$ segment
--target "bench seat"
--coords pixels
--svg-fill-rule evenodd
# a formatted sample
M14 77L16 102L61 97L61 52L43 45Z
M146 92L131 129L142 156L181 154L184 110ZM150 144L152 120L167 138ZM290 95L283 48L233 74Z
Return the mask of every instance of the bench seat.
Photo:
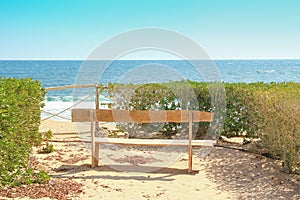
M107 144L124 145L145 146L189 146L189 140L185 140L165 139L133 139L113 138L97 138L97 136L94 140L94 143L99 144ZM207 147L211 147L215 145L216 144L216 140L191 140L191 145L195 147L202 147L206 146ZM92 140L87 138L86 139L82 139L83 142L89 142Z

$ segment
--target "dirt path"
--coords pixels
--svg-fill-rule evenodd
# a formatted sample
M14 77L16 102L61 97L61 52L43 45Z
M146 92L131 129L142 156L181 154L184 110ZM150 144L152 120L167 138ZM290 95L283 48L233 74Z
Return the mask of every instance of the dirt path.
M103 165L104 158L120 157L120 151L128 152L128 147L122 148L109 147L103 152L100 166L92 169L90 166L90 156L89 152L83 144L78 142L74 143L68 141L78 137L73 134L68 135L65 134L61 135L56 135L53 139L57 141L65 140L65 142L52 142L56 151L50 154L34 154L33 165L36 169L47 171L51 176L54 183L61 184L56 190L67 188L68 184L79 187L75 192L70 190L69 194L58 196L57 199L173 199L189 199L193 200L210 199L235 199L239 200L244 199L283 199L300 200L300 176L284 174L281 170L280 163L271 159L256 155L226 148L214 147L208 156L202 159L198 157L198 149L194 150L193 168L194 172L191 174L187 174L187 155L185 152L181 158L167 167L161 168L159 162L162 158L155 160L154 167L157 163L156 171L142 172L149 163L145 162L140 163L134 162L121 162L116 158L111 166ZM149 156L159 155L167 158L170 154L158 153L153 149L140 149L130 148L131 153L136 153L134 157L127 156L126 159L139 157L149 161ZM55 127L56 132L65 127L64 123L60 122L57 124L52 122L42 128L46 130ZM118 171L118 165L126 165L130 172ZM68 128L68 132L76 131L72 124L66 124ZM36 188L36 195L40 191ZM29 199L27 196L20 199Z

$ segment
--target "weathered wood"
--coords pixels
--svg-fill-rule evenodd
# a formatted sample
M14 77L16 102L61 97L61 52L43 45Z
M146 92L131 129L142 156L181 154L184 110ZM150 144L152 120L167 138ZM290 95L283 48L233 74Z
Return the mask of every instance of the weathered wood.
M99 95L98 86L97 88L98 84L96 81L95 86L95 108L98 109L99 109L99 104L100 106L99 101ZM95 126L96 130L99 130L99 124L95 119Z
M78 88L88 88L95 87L95 85L93 84L87 84L85 85L69 85L63 86L51 87L45 88L46 91L59 90L69 89Z
M192 122L211 122L213 119L213 113L207 112L183 110L154 110L156 111L148 110L113 110L95 109L97 110L92 109L95 113L95 120L103 122L124 122L147 123L152 123L175 122L189 122L189 113L192 112L192 116L193 120ZM72 109L72 122L90 122L90 109Z
M143 146L189 146L189 141L187 140L166 139L134 139L114 138L102 138L96 137L94 140L95 143L100 144L108 144L123 145L128 146L126 145ZM191 146L200 147L206 146L207 147L211 147L215 145L217 141L213 140L192 140L191 142ZM88 138L84 139L84 138L80 140L83 142L89 142L92 141Z
M193 122L211 122L213 119L213 113L208 112L204 112L192 110L160 110L156 111L148 110L114 110L92 109L72 109L72 122L91 122L91 138L86 141L91 141L92 149L92 167L98 166L99 156L99 145L102 144L128 145L143 146L188 146L188 173L192 172L192 146L213 146L217 142L214 140L192 140L192 128ZM124 122L147 123L182 122L189 122L189 140L153 139L132 139L110 138L103 138L95 137L94 130L94 122Z
M190 111L189 116L189 138L188 153L188 172L191 173L192 171L192 129L193 115L192 111Z
M90 120L91 124L90 122L91 126L91 143L92 159L91 157L92 168L95 167L97 161L95 155L96 157L95 150L95 141L94 126L94 120L95 118L94 113L91 109L90 111Z
M95 144L95 158L94 156L95 160L94 159L95 166L98 166L99 162L99 158L100 160L99 155L99 144L95 143L94 146Z

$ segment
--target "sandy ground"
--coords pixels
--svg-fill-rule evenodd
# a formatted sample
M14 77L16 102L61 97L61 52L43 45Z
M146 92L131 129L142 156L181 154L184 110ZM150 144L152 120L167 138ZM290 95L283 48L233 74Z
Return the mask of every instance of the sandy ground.
M93 168L90 167L90 155L85 145L78 142L70 142L70 140L78 139L76 133L75 125L69 122L58 122L48 121L41 125L41 131L50 130L57 133L53 139L57 142L52 142L56 151L50 154L35 154L36 161L35 168L45 170L51 175L53 179L68 179L83 184L82 189L82 193L70 196L70 199L168 199L174 200L189 199L193 200L210 199L285 199L300 200L300 177L295 175L289 175L281 172L280 162L261 156L226 148L214 147L206 158L199 158L200 149L194 149L193 168L193 173L187 174L187 154L184 152L180 158L166 167L161 167L160 159L153 161L153 168L149 171L147 165L152 163L124 163L116 161L109 166L105 160L105 156L109 158L121 156L120 152L134 152L137 154L127 154L147 158L150 156L158 155L162 156L165 152L160 149L144 149L125 147L109 147L103 150L102 159L99 167ZM129 169L130 172L118 171L121 169ZM165 159L170 156L169 152L166 152Z

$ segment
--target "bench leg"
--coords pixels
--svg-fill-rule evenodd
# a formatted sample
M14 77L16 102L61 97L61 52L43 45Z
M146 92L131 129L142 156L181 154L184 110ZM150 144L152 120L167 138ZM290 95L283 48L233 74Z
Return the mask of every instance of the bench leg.
M94 141L95 141L94 122L94 113L91 109L90 112L90 118L91 124L90 122L91 128L91 167L94 168L96 164L96 160L95 156L97 155L96 152L96 146L97 146Z
M189 146L188 149L188 173L191 173L192 171L192 146Z
M96 143L95 146L95 165L98 166L99 162L99 147L100 145Z
M189 138L188 153L188 173L191 173L192 171L192 136L193 130L192 132L193 124L193 115L192 111L190 111L189 116Z
M91 155L91 167L94 168L95 166L95 143L94 145L92 141Z
M98 166L99 160L99 144L95 143L92 148L92 168L95 168L93 167Z

